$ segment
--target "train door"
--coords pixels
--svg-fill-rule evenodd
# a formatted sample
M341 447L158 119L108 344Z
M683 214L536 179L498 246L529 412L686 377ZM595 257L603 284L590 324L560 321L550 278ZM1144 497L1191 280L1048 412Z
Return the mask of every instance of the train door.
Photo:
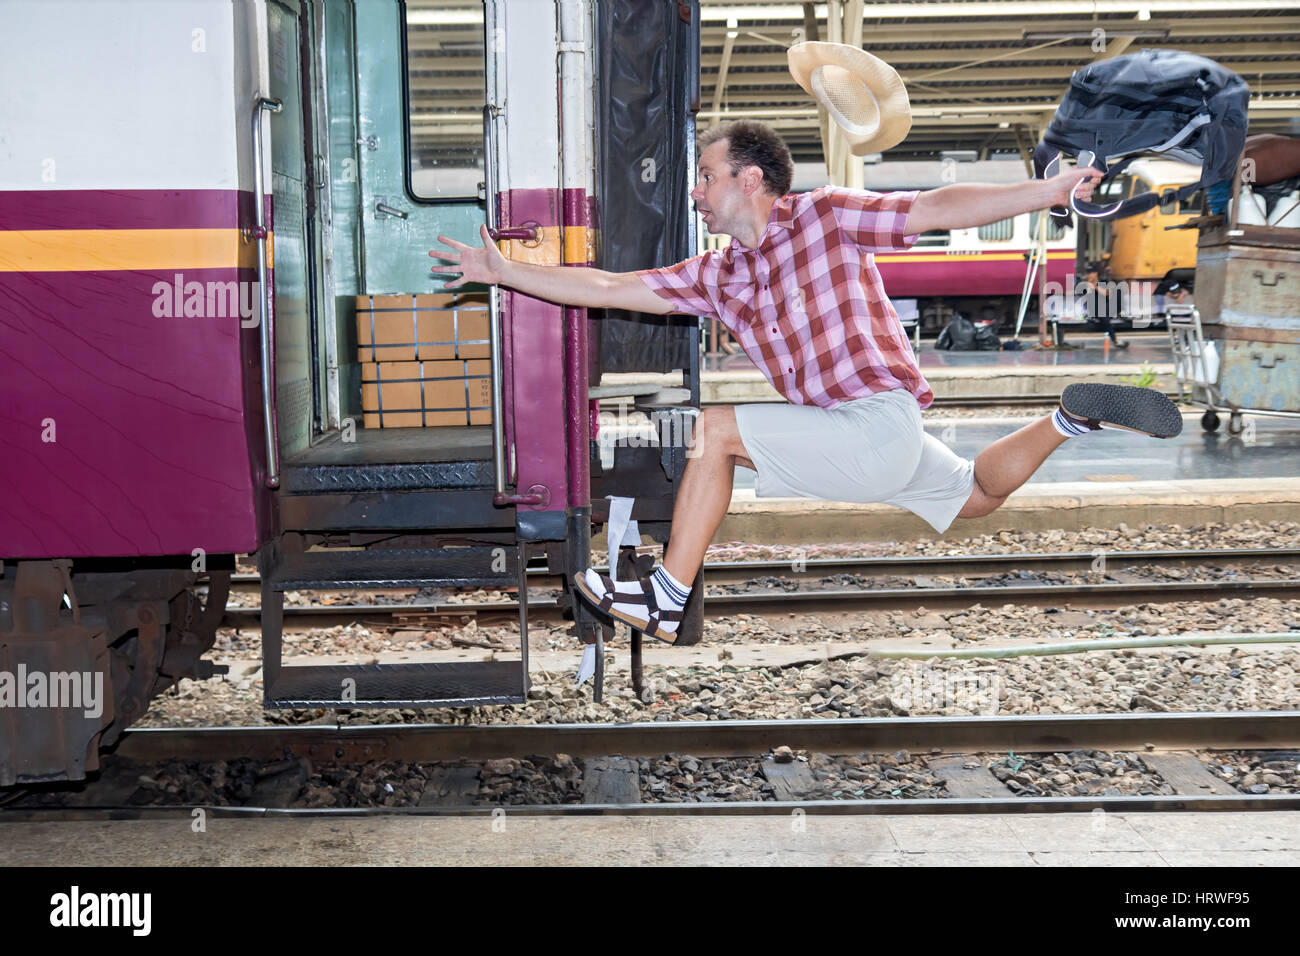
M282 104L280 110L271 114L271 278L274 294L276 417L280 453L284 457L304 448L331 426L327 393L328 369L337 365L330 353L334 341L321 312L327 304L323 294L320 209L321 163L316 122L317 79L313 55L317 30L315 5L307 0L270 0L266 3L269 96Z

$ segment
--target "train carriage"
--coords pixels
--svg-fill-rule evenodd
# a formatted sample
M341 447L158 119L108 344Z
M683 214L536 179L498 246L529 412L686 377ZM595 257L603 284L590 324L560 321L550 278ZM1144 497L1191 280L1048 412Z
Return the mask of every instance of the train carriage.
M427 255L442 234L473 243L485 219L506 255L546 264L628 270L686 258L696 245L687 194L693 163L699 19L692 4L531 0L195 0L191 2L22 0L6 5L0 76L6 107L0 159L0 438L5 448L0 517L0 674L101 675L103 707L36 706L23 682L15 706L0 708L0 784L81 778L155 695L184 677L206 677L236 555L256 553L261 574L265 703L269 707L400 707L520 702L528 692L525 565L539 555L567 578L588 564L592 522L605 520L608 495L632 495L643 532L665 541L684 447L619 447L612 468L602 468L594 433L599 400L633 400L655 421L687 422L698 399L698 325L691 320L595 315L502 290L445 290ZM280 658L283 596L288 589L414 586L519 586L521 659L488 663L302 667ZM629 397L599 382L603 371L683 372L683 389ZM575 606L581 639L599 645L603 627ZM60 40L59 77L49 76L49 38Z

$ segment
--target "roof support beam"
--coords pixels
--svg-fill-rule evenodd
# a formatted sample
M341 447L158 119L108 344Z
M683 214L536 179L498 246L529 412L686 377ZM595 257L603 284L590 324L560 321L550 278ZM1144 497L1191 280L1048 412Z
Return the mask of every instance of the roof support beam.
M719 67L713 99L713 111L717 114L721 109L721 104L726 87L727 75L734 45L738 34L737 22L734 18L728 21L728 28ZM720 121L715 119L710 126L716 126Z

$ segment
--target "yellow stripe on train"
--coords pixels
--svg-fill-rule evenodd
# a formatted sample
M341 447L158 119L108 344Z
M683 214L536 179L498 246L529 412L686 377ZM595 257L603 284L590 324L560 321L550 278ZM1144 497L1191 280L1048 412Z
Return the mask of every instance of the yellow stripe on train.
M975 253L947 253L913 254L875 253L876 261L893 262L942 262L965 261L1026 261L1026 253L1020 252L998 253ZM1072 260L1077 256L1073 250L1055 250L1048 253L1048 260Z
M256 267L256 244L243 241L239 230L232 228L201 229L17 230L0 230L0 272L112 271Z

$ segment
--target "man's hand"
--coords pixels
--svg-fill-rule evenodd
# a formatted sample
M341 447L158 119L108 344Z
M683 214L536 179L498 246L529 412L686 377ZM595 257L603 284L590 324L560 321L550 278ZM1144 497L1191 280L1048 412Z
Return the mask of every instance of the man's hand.
M1054 198L1050 205L1069 206L1072 192L1080 201L1091 202L1096 187L1102 179L1102 172L1092 167L1076 168L1069 168L1047 181Z
M441 275L459 275L458 279L445 283L445 288L456 288L468 283L497 284L501 282L507 261L500 253L487 228L484 224L480 231L484 243L483 247L473 247L442 235L438 236L438 240L455 251L430 250L429 256L456 264L450 267L432 267L431 272Z
M430 250L429 256L455 264L448 267L435 266L431 270L432 274L459 276L444 287L451 290L470 283L502 285L521 293L555 303L590 308L613 308L657 314L673 312L673 305L656 294L633 272L616 274L593 268L570 268L558 265L543 265L509 260L502 256L486 227L480 229L483 247L473 247L442 235L437 238L452 251Z

